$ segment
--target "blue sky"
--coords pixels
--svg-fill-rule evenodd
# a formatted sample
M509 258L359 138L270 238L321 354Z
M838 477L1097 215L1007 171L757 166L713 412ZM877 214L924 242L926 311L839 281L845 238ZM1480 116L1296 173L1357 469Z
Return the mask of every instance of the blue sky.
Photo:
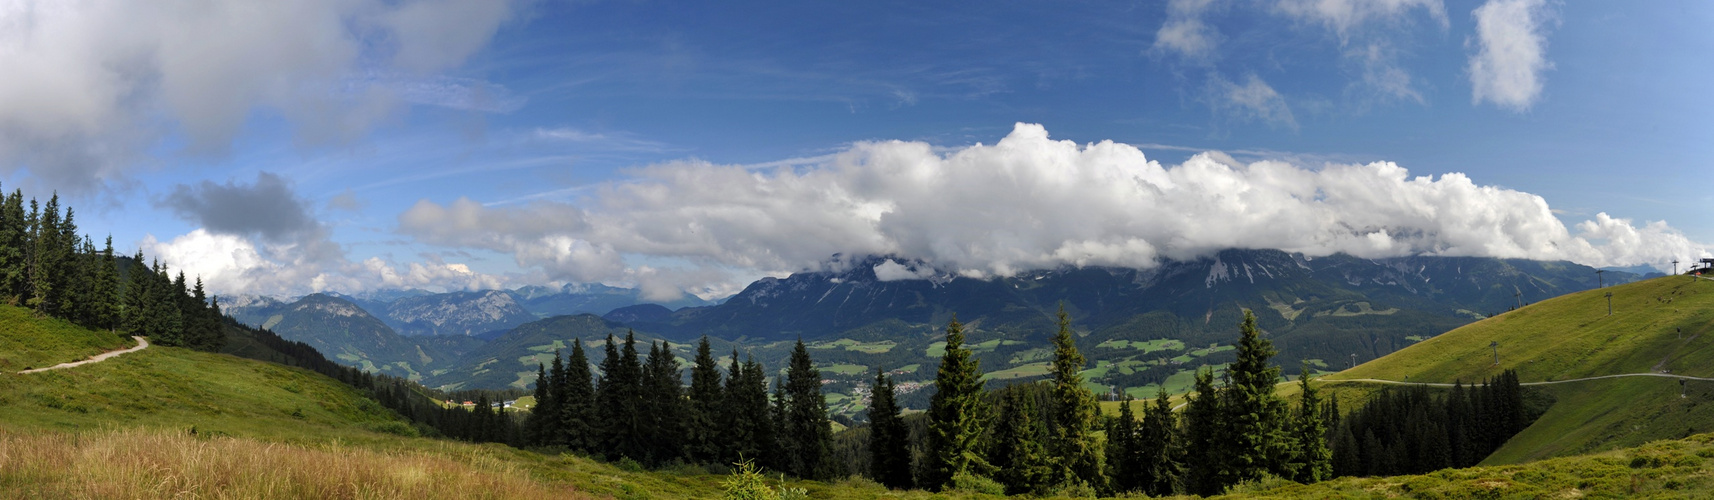
M827 265L834 254L892 254L921 272L988 276L1063 265L1149 265L1230 246L1381 256L1423 253L1564 259L1601 266L1654 265L1706 255L1714 235L1714 197L1706 188L1714 99L1704 88L1714 69L1714 7L1705 2L1385 1L964 2L960 3L550 2L326 0L261 7L244 2L166 2L148 12L122 2L27 2L0 9L0 66L14 75L0 85L0 183L39 197L57 189L77 208L80 227L208 277L217 292L283 294L403 287L449 289L589 281L641 286L655 296L729 294L756 277Z

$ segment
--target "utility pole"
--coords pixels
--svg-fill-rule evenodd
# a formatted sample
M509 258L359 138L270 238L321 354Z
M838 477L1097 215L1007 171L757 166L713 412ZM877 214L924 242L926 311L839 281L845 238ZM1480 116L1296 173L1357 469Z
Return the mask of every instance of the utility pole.
M1350 355L1351 359L1351 367L1354 368L1356 364L1356 362L1357 354L1353 353Z
M1612 305L1611 301L1613 296L1612 292L1608 292L1604 295L1607 299L1608 311L1608 316L1612 316Z
M1604 288L1604 282L1603 275L1605 270L1598 269L1595 271L1598 277L1598 288Z
M1521 290L1516 290L1515 288L1514 295L1517 304L1517 308L1521 309L1522 305L1521 300Z
M1674 266L1674 275L1678 274L1678 266L1679 260L1675 258L1673 261L1671 261Z
M1493 349L1494 355L1494 365L1497 366L1499 365L1499 361L1497 353L1497 341L1491 341L1490 347Z
M1683 379L1679 379L1681 387L1681 398L1687 398L1686 391L1686 386L1687 380Z

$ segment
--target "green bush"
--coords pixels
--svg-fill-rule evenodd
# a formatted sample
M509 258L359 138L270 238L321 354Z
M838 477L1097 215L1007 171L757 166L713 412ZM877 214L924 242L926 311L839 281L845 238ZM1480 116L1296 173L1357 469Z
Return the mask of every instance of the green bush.
M962 472L952 477L948 490L962 491L996 495L1005 495L1004 486L993 480L984 476Z

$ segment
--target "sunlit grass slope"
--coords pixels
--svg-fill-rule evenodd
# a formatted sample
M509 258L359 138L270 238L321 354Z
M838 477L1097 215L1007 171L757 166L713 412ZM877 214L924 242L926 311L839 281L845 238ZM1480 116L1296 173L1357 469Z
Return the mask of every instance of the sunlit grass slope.
M1408 375L1414 381L1451 382L1455 380L1478 381L1507 369L1516 369L1522 382L1558 380L1613 374L1659 371L1705 377L1714 375L1714 282L1682 276L1670 276L1561 296L1461 327L1328 378L1373 378L1399 380ZM1490 342L1498 342L1499 363L1496 367ZM1608 317L1606 292L1612 292L1613 314Z
M0 373L15 373L20 370L50 366L61 363L81 360L106 351L136 346L134 341L110 332L92 331L60 319L37 318L32 310L19 307L0 305Z
M1373 392L1375 384L1338 383L1334 380L1365 378L1430 382L1478 382L1505 369L1516 369L1522 382L1558 381L1617 374L1660 372L1714 378L1714 281L1672 276L1556 297L1457 329L1327 378L1330 388L1361 387ZM1714 430L1714 382L1692 381L1681 387L1678 380L1653 377L1631 377L1533 386L1556 400L1544 415L1488 458L1484 464L1502 464L1602 451ZM1613 314L1608 317L1606 292L1612 292ZM1495 365L1491 343L1498 343L1499 365Z
M1704 498L1714 495L1714 434L1701 434L1686 439L1655 442L1643 446L1591 455L1551 459L1523 465L1490 466L1444 470L1422 475L1368 478L1345 478L1311 485L1255 486L1235 492L1226 498L1413 498L1436 499L1492 498Z

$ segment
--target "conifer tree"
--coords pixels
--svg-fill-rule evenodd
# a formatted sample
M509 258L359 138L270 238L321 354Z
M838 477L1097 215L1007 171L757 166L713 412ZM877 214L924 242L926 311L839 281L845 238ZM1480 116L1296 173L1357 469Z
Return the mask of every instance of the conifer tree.
M1109 471L1108 475L1113 491L1121 493L1137 491L1143 488L1143 463L1139 461L1142 445L1139 441L1138 422L1132 408L1132 400L1127 393L1120 403L1118 416L1107 420L1107 443L1105 449Z
M1188 401L1184 414L1184 443L1185 487L1189 493L1207 496L1219 494L1226 486L1222 478L1228 474L1220 469L1226 466L1224 439L1225 435L1223 397L1213 384L1213 374L1211 370L1197 370L1194 380L1194 396L1187 396Z
M58 247L59 241L59 207L56 193L43 208L34 226L31 256L33 263L30 270L31 296L27 302L28 306L45 316L55 316L58 312L58 282L61 253Z
M991 406L984 400L979 362L964 345L963 325L954 317L946 328L945 350L937 371L936 392L932 397L928 412L929 424L925 473L920 485L933 491L940 490L959 474L981 475L990 468L983 458L981 446Z
M791 473L800 477L818 479L828 479L831 475L830 465L832 438L825 400L821 390L821 377L800 338L793 349L787 371L785 392L787 408L782 426L783 450L790 454L787 469Z
M1246 310L1236 351L1236 360L1227 368L1231 383L1225 391L1225 423L1231 428L1226 443L1231 450L1221 471L1227 473L1220 479L1222 487L1260 478L1266 472L1282 477L1296 477L1296 472L1290 469L1293 444L1286 431L1289 410L1285 403L1273 394L1279 379L1279 369L1268 362L1275 353L1270 340L1262 338L1253 314Z
M96 259L92 297L93 328L102 330L116 330L119 326L121 302L119 277L112 246L112 237L108 235L104 248ZM0 249L0 254L4 253L4 249ZM5 211L0 208L0 214Z
M1318 389L1311 384L1312 378L1307 362L1302 365L1300 379L1301 400L1293 427L1297 463L1293 468L1298 473L1292 480L1307 484L1332 478L1331 452L1326 443L1327 426L1323 418L1321 397Z
M525 422L525 430L526 440L531 444L537 446L547 446L553 441L554 437L550 428L549 422L557 419L558 413L552 400L552 387L546 369L542 364L538 362L538 375L535 382L534 392L535 404ZM558 362L558 354L556 350L555 361Z
M599 432L602 450L609 460L615 461L622 457L629 457L635 460L647 460L648 446L641 394L641 367L635 347L634 333L628 332L623 350L617 349L610 334L606 348L607 356L602 363L603 377L596 394Z
M741 365L738 361L738 352L734 350L725 390L724 409L721 419L727 431L726 449L723 453L722 464L729 464L752 460L771 465L771 451L775 448L774 427L771 419L767 382L763 366L750 357Z
M1152 405L1145 405L1135 444L1137 448L1132 455L1140 469L1139 476L1140 488L1147 494L1153 496L1169 496L1177 490L1178 479L1182 473L1178 443L1177 424L1166 389L1162 386Z
M891 489L910 489L913 484L910 467L911 459L909 448L909 431L901 415L901 408L896 404L894 380L877 367L875 381L871 393L871 403L868 410L871 430L869 448L871 455L869 472L870 478Z
M1006 487L1006 494L1044 493L1051 478L1051 470L1043 443L1046 437L1043 428L1034 418L1036 412L1033 406L1034 398L1026 395L1021 390L1009 390L996 423L989 463L996 469L995 479Z
M670 344L663 340L658 344L651 342L649 355L643 367L643 389L646 435L649 441L647 462L658 466L681 458L684 452L683 443L684 430L682 418L684 414L683 396L680 383L681 376L676 357L672 354Z
M795 444L788 427L789 413L789 403L784 379L776 375L773 382L772 404L768 412L772 433L763 450L762 462L769 468L788 472L792 466L791 461L796 451L789 448Z
M4 203L0 205L0 302L22 305L28 281L25 244L27 240L28 223L22 207L22 198L21 191L16 190L4 197Z
M557 381L553 393L559 415L556 430L560 433L556 440L571 449L588 451L594 449L593 410L595 399L595 388L593 384L588 359L579 339L572 339L572 352L564 367L562 381Z
M140 249L133 258L122 300L122 330L127 335L149 335L150 315L148 311L148 303L153 295L152 286L154 282L154 275L143 266L143 257Z
M1068 486L1085 485L1098 488L1105 484L1104 469L1104 452L1096 435L1099 407L1093 395L1083 384L1081 372L1086 361L1077 349L1070 328L1069 317L1061 305L1058 315L1058 331L1053 338L1055 348L1053 366L1052 416L1049 452L1054 468L1053 479L1057 485Z
M715 464L721 457L721 435L724 430L720 418L723 401L722 377L712 353L707 336L703 336L698 346L691 375L691 383L687 393L688 403L685 420L686 453L692 461Z

